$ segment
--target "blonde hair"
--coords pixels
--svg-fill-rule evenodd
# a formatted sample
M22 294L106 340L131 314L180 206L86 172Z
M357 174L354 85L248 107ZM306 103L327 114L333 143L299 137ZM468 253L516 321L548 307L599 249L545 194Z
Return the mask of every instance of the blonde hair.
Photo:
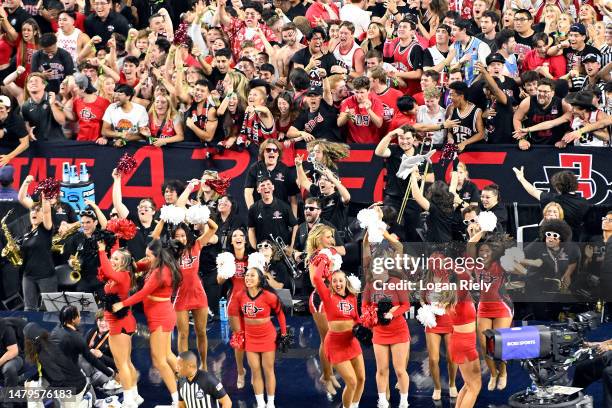
M232 82L234 92L235 92L245 105L248 99L247 89L248 87L248 82L245 75L232 70L229 70L226 75Z
M559 204L555 202L549 202L543 209L542 214L544 218L548 210L552 208L556 208L558 210L559 214L559 218L560 220L564 220L564 213L563 209L560 204Z
M174 105L171 100L171 98L167 95L157 95L155 99L159 97L165 99L168 105L168 107L164 117L160 118L167 122L174 121L178 113ZM148 112L154 120L160 119L156 110L154 100L150 107Z
M466 174L466 179L470 178L469 177L469 172L465 163L463 162L459 162L457 166L457 169L461 168Z
M328 225L322 224L318 224L312 229L308 235L306 245L307 260L320 248L322 238L325 233L330 232L333 236L334 232L334 229Z
M112 94L108 95L104 89L104 83L108 77L109 78L111 79L116 83L112 77L103 75L99 75L95 86L98 91L98 96L99 96L108 100L111 101L113 100L113 96Z
M337 162L349 156L350 148L347 144L332 142L323 139L321 140L315 140L307 143L307 151L312 152L316 146L319 146L323 154L322 164L331 169L338 169Z
M330 278L329 287L330 291L336 293L331 283L332 278L333 280L333 275L340 273L344 275L346 290L348 292L356 296L360 293L357 289L353 287L345 272L341 270L337 270L332 273Z
M555 4L545 4L542 15L545 21L545 27L544 32L548 34L558 31L558 22L559 18L562 13L558 6ZM548 10L553 10L555 15L553 22L547 20L546 15Z

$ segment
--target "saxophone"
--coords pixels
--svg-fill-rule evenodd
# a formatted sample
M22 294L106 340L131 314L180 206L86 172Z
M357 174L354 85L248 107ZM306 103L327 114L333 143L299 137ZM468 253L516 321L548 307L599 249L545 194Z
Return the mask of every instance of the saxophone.
M21 266L23 263L23 258L21 253L20 248L16 241L12 235L7 225L6 221L9 216L14 210L10 209L0 222L2 230L6 238L6 245L1 252L1 256L7 258L10 263L15 266Z
M77 252L69 257L69 261L68 261L72 268L72 272L70 274L70 281L73 283L78 283L81 279L81 263L79 259L79 251L77 251Z
M56 233L52 238L52 251L56 253L62 254L64 253L64 249L65 243L60 243L77 232L80 229L81 225L80 223L76 223L62 234Z

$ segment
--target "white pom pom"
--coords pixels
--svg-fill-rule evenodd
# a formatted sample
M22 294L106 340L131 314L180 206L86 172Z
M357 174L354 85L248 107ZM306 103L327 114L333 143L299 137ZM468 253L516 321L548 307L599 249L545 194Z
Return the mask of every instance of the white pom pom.
M379 219L379 214L376 210L372 209L363 209L358 212L357 218L359 222L362 229L367 229L368 233L368 240L373 243L378 243L382 242L383 238L383 231L386 230L387 225Z
M432 312L436 315L443 315L446 313L446 309L436 302L430 304Z
M331 260L333 256L333 255L330 249L328 248L324 248L319 251L319 253L325 255Z
M514 270L516 267L516 263L521 260L525 259L525 254L521 249L517 247L506 249L504 255L500 259L500 263L503 269L509 272Z
M236 271L235 258L233 254L229 252L223 252L218 255L216 259L217 269L217 275L224 279L229 279L234 276Z
M509 255L510 256L516 260L521 260L525 259L525 256L524 251L517 247L513 247L513 248L506 249L505 254Z
M264 255L258 252L254 252L248 256L248 269L252 268L256 268L261 270L264 271L265 266L266 262L265 257Z
M506 253L500 259L500 264L502 268L506 271L510 272L514 270L515 263L515 259L511 256Z
M197 224L195 225L205 224L209 221L210 217L210 209L205 205L194 205L189 208L186 212L186 221L190 224Z
M334 254L331 259L333 263L332 266L332 271L337 271L341 269L342 265L342 257L338 254Z
M488 211L482 211L478 216L478 222L480 226L482 231L489 232L494 231L497 225L497 219L496 215L492 212Z
M182 207L178 207L174 205L166 205L161 208L160 213L160 219L169 224L177 225L185 220L185 216L186 210Z
M417 314L417 320L427 328L434 328L437 324L435 315L434 310L430 304L424 304L418 309Z
M356 276L352 274L346 277L352 287L358 292L361 290L361 283L360 279Z

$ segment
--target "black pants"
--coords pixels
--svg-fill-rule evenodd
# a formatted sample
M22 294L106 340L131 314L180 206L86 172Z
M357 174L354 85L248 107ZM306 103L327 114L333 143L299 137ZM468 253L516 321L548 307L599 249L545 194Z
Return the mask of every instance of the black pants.
M612 408L612 351L608 351L602 355L590 360L579 363L576 367L572 386L585 388L592 383L601 379L603 384L604 404L604 408Z
M19 374L23 367L24 363L22 357L18 356L6 362L1 368L1 371L5 388L6 387L14 387L18 385L19 381Z

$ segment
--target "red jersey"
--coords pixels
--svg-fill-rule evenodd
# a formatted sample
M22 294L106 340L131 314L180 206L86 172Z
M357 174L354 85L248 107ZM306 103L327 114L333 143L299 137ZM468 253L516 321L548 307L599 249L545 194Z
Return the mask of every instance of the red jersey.
M109 294L113 293L118 295L121 300L128 298L131 285L131 278L128 271L115 271L112 267L105 251L99 251L99 257L101 266L98 270L98 280L106 283L104 287L104 293Z
M394 39L385 41L383 49L383 56L389 58L393 58L393 62L392 64L398 71L405 72L413 71L417 69L421 69L422 57L416 59L412 54L413 50L417 53L422 53L423 51L421 46L417 41L413 41L405 47L401 46L399 37ZM420 79L404 79L407 85L406 87L400 90L405 94L412 95L420 91Z
M73 113L76 117L79 125L79 131L77 137L77 141L94 141L100 137L102 125L102 119L105 112L110 103L107 99L97 96L95 102L91 103L84 102L83 98L76 98L73 104Z
M245 114L241 130L238 139L240 143L246 143L246 141L258 145L263 141L267 139L276 138L276 134L275 125L273 124L271 128L265 127L257 112L251 113L253 114L245 113Z
M152 136L156 138L166 138L171 137L176 135L174 120L170 119L163 122L163 126L160 131L160 126L157 125L151 113L149 115L149 128Z
M380 140L380 129L375 126L372 122L370 116L365 108L360 108L355 96L352 96L342 101L340 111L344 112L349 109L354 109L354 119L350 119L347 123L348 135L349 142L364 144L377 144ZM379 97L371 91L368 98L372 103L372 111L380 117L384 117L384 111L383 104Z
M179 260L179 266L182 276L180 287L188 287L196 282L199 283L199 260L201 248L202 248L200 242L196 240L194 244L190 249L183 251L183 252Z
M15 58L16 66L22 66L26 69L22 74L18 76L15 82L19 87L24 88L26 79L31 72L31 67L32 57L34 53L38 49L35 43L23 43L21 34L20 33L16 42L17 48L15 54Z
M450 0L448 4L450 11L455 11L459 12L462 19L468 20L472 18L473 0Z
M132 87L135 87L139 82L139 78L136 78L133 83L129 83L123 71L120 71L120 75L119 84L128 85Z
M490 288L486 290L483 288L480 292L480 302L492 302L507 301L507 296L505 293L506 273L505 272L498 262L493 262L487 269L475 269L475 275L478 279L491 284Z
M269 290L261 290L255 297L251 297L248 293L246 289L239 291L231 304L231 310L228 310L228 314L235 316L240 316L241 322L241 329L244 329L244 320L253 319L259 319L271 317L272 313L276 314L281 330L281 334L284 335L287 333L286 326L286 320L279 297L274 293Z
M247 260L246 258L242 260L235 259L235 263L236 267L236 271L234 275L231 279L232 283L232 294L236 294L245 289L244 279L247 269Z
M349 293L344 297L330 291L324 282L322 274L317 272L314 276L314 281L315 287L322 301L327 317L328 321L343 321L352 320L357 322L359 316L357 306L357 300L354 294Z
M383 105L383 119L384 121L381 133L386 134L392 121L396 111L398 111L397 104L397 99L402 96L404 96L402 92L396 89L388 87L381 94L377 94L381 101Z
M362 311L371 304L377 304L378 301L386 297L390 299L393 306L399 306L393 313L393 319L389 326L399 322L401 323L401 320L395 318L402 318L402 315L410 309L409 293L408 290L391 290L384 287L378 290L375 288L373 284L367 284L362 295ZM400 279L392 277L385 283L397 284L401 283Z
M318 2L313 2L308 8L305 15L312 27L316 27L318 24L317 19L319 18L327 22L334 20L339 20L339 10L335 3L331 2L325 5Z
M388 128L388 131L392 131L402 126L407 125L413 126L416 122L416 115L406 115L398 111L396 111L394 116Z
M3 36L4 37L0 37L0 65L4 65L9 64L13 48L13 44L10 42Z
M544 58L540 57L536 49L532 49L526 53L522 63L522 71L534 70L538 67L543 66L544 62L549 64L549 73L556 79L566 74L567 66L565 57L562 55Z
M471 281L471 275L466 272L462 273L456 273L455 276L456 277L455 281L458 287L456 292L457 294L457 302L454 307L451 307L448 313L453 321L453 325L461 325L471 323L476 320L476 310L471 295L467 289L461 289L461 281Z
M262 40L256 35L249 33L256 30L247 28L245 21L238 18L232 17L229 26L223 26L229 36L231 43L231 49L235 60L239 59L242 48L242 43L247 40L252 41L254 44L256 49L261 52L265 51L265 46ZM274 32L264 23L259 23L258 26L262 31L269 42L279 42Z
M149 271L145 279L145 283L142 289L123 301L124 306L128 307L141 302L148 296L152 296L160 298L170 298L173 292L172 281L172 273L168 267L163 267L161 271L161 277L159 277L159 268L156 268Z

